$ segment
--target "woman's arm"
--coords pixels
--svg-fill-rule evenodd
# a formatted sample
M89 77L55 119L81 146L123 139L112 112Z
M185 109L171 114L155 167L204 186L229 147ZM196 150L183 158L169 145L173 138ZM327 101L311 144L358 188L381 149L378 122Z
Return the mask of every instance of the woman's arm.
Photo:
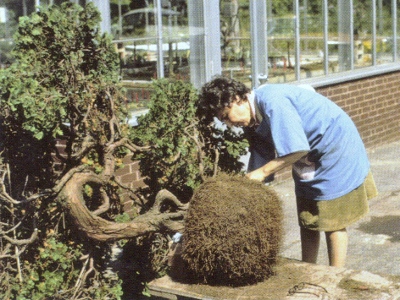
M272 174L273 174L282 169L293 164L303 157L309 153L306 151L302 151L298 152L292 153L282 157L276 158L272 160L263 166L253 171L248 173L246 176L250 179L260 181L262 181L267 177Z

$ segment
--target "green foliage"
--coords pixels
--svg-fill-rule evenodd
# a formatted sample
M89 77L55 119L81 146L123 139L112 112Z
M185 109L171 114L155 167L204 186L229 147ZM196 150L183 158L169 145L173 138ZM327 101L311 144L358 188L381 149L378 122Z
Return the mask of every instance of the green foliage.
M165 79L153 81L153 92L149 106L149 112L138 120L140 127L133 129L133 138L136 143L144 145L153 144L153 151L135 156L135 159L140 159L140 169L143 176L148 176L148 183L151 188L157 191L163 188L173 189L173 191L182 193L188 188L192 188L199 175L192 163L197 157L197 149L194 141L186 132L188 131L193 132L193 128L190 128L195 119L197 94L195 89L189 84L181 81L171 82Z
M242 135L230 130L219 129L200 124L197 117L197 107L198 95L196 90L190 83L161 79L153 82L153 92L149 106L149 112L138 120L140 126L132 131L132 138L137 144L153 146L151 151L135 155L133 159L140 159L140 173L147 178L146 182L152 191L158 191L165 188L177 195L182 201L189 200L194 190L202 181L204 176L212 176L216 169L228 172L237 172L241 170L242 165L237 159L245 153L247 142L243 140ZM220 156L215 156L217 150Z
M121 214L116 216L114 219L115 222L122 223L128 222L132 219L131 218L128 213L123 213Z
M62 294L73 288L79 273L79 269L75 269L71 261L77 261L82 254L80 248L74 245L74 247L68 246L59 241L53 236L44 241L42 246L38 248L39 252L36 257L36 261L33 266L29 261L25 261L25 271L27 280L23 283L14 285L18 293L17 300L38 300L57 295L54 299L62 299Z
M110 0L111 5L112 4L125 5L129 5L131 2L131 0Z
M41 192L45 189L50 190L62 176L76 166L84 165L98 174L104 171L104 161L101 150L111 138L122 138L125 128L121 125L127 115L121 104L124 98L119 82L119 61L109 36L99 34L100 14L91 2L84 8L66 1L61 7L53 6L42 8L28 17L21 18L15 37L13 56L15 60L9 68L0 71L0 151L1 155L0 166L2 191L0 197L0 222L2 226L0 233L1 256L0 261L0 299L73 299L74 292L89 299L121 299L121 282L106 280L98 270L102 269L100 258L95 266L83 265L82 256L87 255L94 261L91 243L79 240L68 220L64 218L55 194ZM108 193L114 210L118 209L115 195L116 187L110 184L103 189ZM65 142L65 153L58 155L57 170L54 166L54 158L57 153L56 143L61 137ZM36 200L21 204L13 204L9 199L23 199L36 194ZM17 247L7 241L6 236L25 241L22 245ZM99 190L86 185L85 191L88 198ZM35 240L26 242L37 229L38 234ZM50 230L60 235L45 236ZM102 245L99 249L107 249L107 245ZM81 277L89 271L88 277Z
M1 51L0 63L8 64L12 62L12 58L11 53L13 46L13 44L9 41L0 41L0 53Z
M80 291L77 287L84 273L81 271L84 264L80 259L83 256L82 245L73 243L72 241L67 242L54 235L51 235L45 239L40 247L38 247L35 257L35 264L29 261L25 260L23 269L24 281L20 282L16 277L10 283L16 300L68 299L74 299L78 295L89 297L89 299L121 299L122 293L121 283L103 279L101 286L89 286ZM93 279L100 274L94 274ZM0 293L0 296L5 296Z
M90 2L85 9L70 3L64 3L60 9L55 6L40 11L29 17L20 18L20 25L15 37L16 45L13 53L16 61L9 69L2 73L0 78L1 92L1 105L6 111L5 117L6 121L20 126L39 140L49 137L56 137L66 133L82 136L86 135L90 130L92 134L104 135L104 122L109 120L109 105L105 100L104 93L109 93L110 98L116 91L108 90L110 83L115 84L118 80L118 57L112 47L110 38L106 36L100 36L98 32L98 23L100 19L100 14ZM88 118L85 114L95 114L96 118ZM75 126L69 130L64 124Z
M120 128L115 128L109 120L124 121L127 115L122 104L124 98L123 91L119 84L119 61L109 36L99 34L98 25L100 14L91 2L84 8L66 1L61 7L55 6L40 10L29 17L21 18L18 30L15 35L14 62L9 68L0 72L0 121L1 131L5 146L3 154L11 165L11 171L18 170L20 178L13 178L13 183L24 182L27 177L41 185L51 186L54 181L51 160L51 153L57 153L56 139L61 137L66 141L65 156L59 156L64 171L81 164L81 160L89 153L88 158L97 172L102 172L102 166L97 162L103 158L97 153L113 132L123 133ZM29 170L23 167L30 165Z

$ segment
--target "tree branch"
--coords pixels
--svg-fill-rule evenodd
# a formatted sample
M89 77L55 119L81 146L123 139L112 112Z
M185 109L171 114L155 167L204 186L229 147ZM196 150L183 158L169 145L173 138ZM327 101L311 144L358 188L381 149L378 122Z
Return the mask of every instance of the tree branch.
M119 124L117 123L117 119L114 112L115 112L114 101L113 97L111 95L108 91L105 91L106 94L109 99L110 107L110 111L112 114L112 115L109 122L110 138L109 144L110 142L110 144L114 143L115 137L115 128L116 126L119 131Z
M142 151L147 151L151 149L151 147L149 146L138 146L132 143L131 142L128 138L123 138L116 142L107 144L107 146L106 151L114 153L115 149L124 146L133 152Z
M173 202L179 210L184 210L184 211L188 209L188 204L183 204L182 201L181 203L177 197L167 190L166 189L162 189L164 190L159 191L156 196L155 202L152 209L154 209L160 212L161 207L163 203L167 200L169 200Z
M106 183L98 176L91 173L75 173L66 184L60 194L60 198L65 204L65 206L71 218L79 230L89 238L99 241L112 241L120 239L127 239L145 235L154 232L160 231L160 229L169 230L175 230L182 227L181 222L185 214L185 210L186 206L180 203L176 198L171 196L172 194L163 191L156 202L160 203L167 195L168 200L178 203L179 211L175 212L162 213L157 209L151 209L149 212L139 216L130 222L122 223L111 222L93 214L86 206L83 199L83 189L84 185L90 182L100 184Z
M203 151L204 143L201 143L199 140L199 133L196 129L196 134L193 135L189 134L188 129L192 127L192 128L196 128L194 123L184 129L185 134L195 142L197 148L198 160L199 166L199 170L200 176L203 182L205 180L204 169L203 157L204 155Z
M38 229L35 228L30 238L28 239L22 239L20 240L11 238L6 235L1 236L10 243L14 245L24 245L33 243L37 238L38 236Z

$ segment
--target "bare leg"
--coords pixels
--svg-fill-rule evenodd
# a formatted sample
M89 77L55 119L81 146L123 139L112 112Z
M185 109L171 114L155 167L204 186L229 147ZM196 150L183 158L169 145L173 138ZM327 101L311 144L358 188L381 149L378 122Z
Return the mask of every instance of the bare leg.
M320 232L318 231L309 230L304 228L301 228L301 237L302 257L302 261L310 263L316 263L317 261L319 247L320 239Z
M340 267L344 267L347 254L348 240L348 236L346 228L336 231L330 232L326 232L326 239L328 251L329 259L330 266Z

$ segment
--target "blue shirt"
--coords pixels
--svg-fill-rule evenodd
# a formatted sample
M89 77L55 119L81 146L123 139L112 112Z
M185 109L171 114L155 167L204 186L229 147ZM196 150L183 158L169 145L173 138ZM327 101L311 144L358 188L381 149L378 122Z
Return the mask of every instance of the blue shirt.
M329 200L343 196L362 184L370 168L366 150L356 127L349 116L338 106L333 102L325 97L313 91L291 85L277 84L268 84L254 90L256 111L263 118L256 131L259 135L263 136L273 144L278 157L301 151L308 151L308 156L293 164L293 176L295 183L296 197L318 200Z

